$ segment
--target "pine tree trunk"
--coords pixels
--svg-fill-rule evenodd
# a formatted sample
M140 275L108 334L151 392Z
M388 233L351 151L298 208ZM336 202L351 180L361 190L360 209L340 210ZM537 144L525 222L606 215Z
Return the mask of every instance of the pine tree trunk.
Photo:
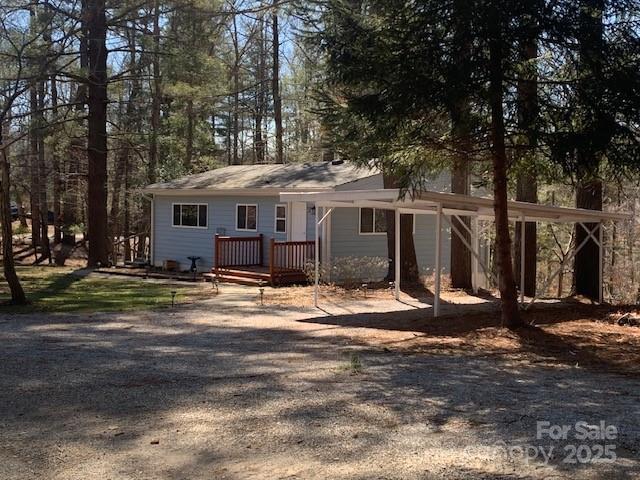
M193 106L193 101L189 99L186 106L187 126L186 136L185 141L185 157L183 166L187 174L191 173L192 164L193 160L193 145L194 129Z
M160 125L160 113L162 97L162 88L160 66L160 0L154 0L153 27L153 45L152 66L154 91L152 96L151 115L151 130L149 150L148 179L150 183L155 183L157 178L156 174L158 161L158 140Z
M283 142L282 109L279 77L280 73L279 68L279 52L280 46L278 20L278 0L274 0L273 5L272 25L273 35L273 68L272 83L274 110L275 136L276 143L275 158L275 163L284 163Z
M604 28L603 24L604 0L580 0L579 46L580 62L579 68L583 78L579 89L587 92L591 81L590 77L602 78ZM582 125L583 143L577 153L579 169L576 193L576 207L597 210L602 210L603 200L603 182L598 178L601 155L597 146L591 146L586 138L597 132L599 128L595 120L589 119ZM575 293L598 302L600 296L599 271L599 248L593 240L589 239L574 258L574 275L573 280ZM575 245L579 246L588 235L582 226L576 224L575 237ZM582 99L582 108L589 112L591 99ZM584 225L590 230L596 227L597 223L588 223ZM598 226L593 235L598 238L600 232Z
M58 244L61 240L60 219L60 163L55 146L50 152L52 169L51 174L53 198L53 206L52 210L53 216L54 238L54 244ZM51 97L51 104L52 122L58 121L58 97L56 75L56 68L54 64L53 68L48 68L53 71L48 75ZM52 26L49 19L53 17L54 13L49 3L45 2L45 15L47 19L46 29L43 33L43 38L47 45L48 50L46 55L50 56L54 54L54 47L52 41ZM46 179L48 175L41 174L43 178L45 196L44 209L47 213L45 219L46 231L45 235L50 263L52 258L48 237L48 212L46 196ZM41 94L40 103L43 108L45 103L44 80L41 85ZM42 71L47 70L46 58L42 58Z
M89 245L88 266L93 267L100 265L107 266L109 257L107 214L107 134L106 130L107 110L107 76L106 19L105 4L104 0L90 0L88 4L87 19L89 35L88 53L89 59L88 94L88 143L87 147L88 163L88 237Z
M67 154L66 179L63 190L62 197L62 247L56 255L56 264L62 266L74 248L76 243L75 233L70 232L70 228L81 221L81 182L80 178L82 161L87 153L86 143L79 136L71 139ZM84 70L88 69L88 23L84 20L81 25L81 34L79 42L80 50L79 54L81 68ZM75 109L80 116L84 116L87 100L87 82L78 82L76 94L74 99L76 103ZM87 16L88 0L81 0L82 18Z
M120 224L120 212L121 196L124 176L125 174L125 165L128 159L130 146L126 139L120 143L120 148L117 156L115 160L114 172L112 184L111 205L109 216L110 230L110 238L115 238L119 237L121 233Z
M594 301L598 301L600 292L599 277L599 246L590 238L575 256L574 267L574 277L575 293L586 297ZM596 179L589 181L583 181L578 185L576 193L576 207L594 210L602 210L603 196L602 180ZM584 228L577 223L575 230L575 245L579 246L589 236ZM599 224L586 222L585 226L591 231ZM595 238L599 238L599 226L594 233Z
M459 81L451 90L452 99L450 110L453 137L455 142L456 154L451 173L451 192L459 194L470 195L471 110L469 97L466 84L470 79L470 57L469 33L470 26L469 9L464 0L455 0L453 8L454 36L453 42L454 54L454 60L459 69ZM452 288L472 289L471 266L471 253L459 236L452 231L451 236L450 268ZM452 216L452 224L462 235L467 244L471 245L471 239L468 230L470 226L470 217L461 217L461 221Z
M30 90L30 94L31 122L29 134L30 156L30 194L31 216L32 243L36 260L38 252L41 246L41 223L40 200L40 181L38 175L39 171L38 152L38 134L37 117L36 113L38 109L37 91L34 85Z
M123 211L123 223L122 230L124 238L128 238L131 236L130 215L130 203L129 199L130 181L130 173L129 156L125 157L124 170L124 188ZM131 251L129 240L124 245L124 261L126 262L132 260Z
M537 24L526 24L528 36L521 46L520 53L523 73L518 80L517 87L518 98L517 102L518 118L518 125L523 141L516 152L519 158L520 172L517 179L516 194L516 200L533 203L538 203L537 190L537 177L535 166L538 143L537 126L538 113L537 70L534 62L538 54L538 47L537 42L538 28ZM534 297L536 293L537 261L537 227L536 222L525 222L525 231L524 294L530 297ZM516 223L515 241L516 278L520 279L521 265L521 222ZM538 4L538 0L531 0L530 4L533 8L532 17L534 15Z
M234 12L233 17L233 36L232 34L234 53L234 65L232 70L233 86L233 94L232 133L233 137L232 156L232 164L235 165L239 164L239 99L240 81L239 77L240 73L240 54L238 32L236 15Z
M28 227L23 201L22 192L21 188L17 187L15 189L15 197L18 210L18 216L21 227L26 228Z
M536 293L537 263L537 226L536 222L525 222L525 258L524 267L525 269L524 294L530 297L534 297ZM537 203L537 176L521 172L518 176L516 184L516 200L533 203ZM515 230L515 250L516 278L520 280L521 264L521 222L517 222Z
M53 172L53 205L54 227L54 244L60 244L62 236L61 229L61 219L62 215L61 208L61 178L60 159L55 148L54 148L51 153ZM57 118L57 108L58 104L56 76L53 74L50 79L52 111L54 118Z
M332 140L328 134L330 130L325 121L321 117L320 122L319 133L320 141L319 141L321 149L321 158L323 162L329 162L334 160L335 156L335 150L334 145Z
M400 245L401 257L400 274L401 282L415 284L419 283L419 269L415 249L413 233L413 215L409 214L402 214L400 217ZM396 240L395 235L395 212L391 210L386 210L387 240L387 246L389 262L389 268L385 281L395 281L395 244ZM397 179L390 175L384 174L383 179L384 188L397 188L398 184Z
M262 15L259 20L259 29L258 40L259 48L258 53L257 78L256 80L258 84L257 88L255 112L254 124L255 128L254 143L255 157L257 163L264 163L265 157L265 153L262 126L265 102L265 88L266 52L264 43L265 37L264 31L265 25L264 18Z
M497 11L497 6L492 4L492 35L489 41L489 99L491 114L491 132L494 198L494 207L496 238L496 257L498 270L499 286L501 297L502 325L511 328L521 326L522 322L518 308L516 287L513 273L507 197L507 160L505 142L505 132L503 102L504 75L502 66L503 58L503 42L500 17Z
M561 269L559 274L558 277L558 281L557 298L562 298L563 293L564 275L564 269L561 264Z
M3 266L4 277L8 285L11 292L11 304L23 305L27 303L27 299L16 272L13 255L13 237L10 204L10 168L7 151L3 141L4 136L3 131L4 126L2 121L0 128L0 223L2 240Z
M451 233L451 255L450 259L451 283L453 288L468 289L472 288L471 273L471 253L460 237L453 230ZM470 186L469 163L468 158L459 158L455 160L452 170L451 183L452 192L466 195L470 195ZM461 233L467 244L471 245L471 239L467 229L470 228L470 221L469 217L460 217L460 219L452 217L452 225ZM461 157L467 157L463 154L460 154Z
M51 254L48 227L49 222L47 194L47 178L48 178L45 160L45 120L44 116L45 100L45 80L41 79L38 83L37 89L38 101L38 108L36 117L38 125L37 135L38 147L38 170L37 168L39 183L38 189L39 193L39 203L41 231L40 235L42 248L42 254L41 259L48 259L51 264Z

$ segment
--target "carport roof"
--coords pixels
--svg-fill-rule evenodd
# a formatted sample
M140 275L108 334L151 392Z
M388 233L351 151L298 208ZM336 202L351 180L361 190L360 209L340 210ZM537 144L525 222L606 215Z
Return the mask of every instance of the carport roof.
M424 191L413 197L400 198L400 191L396 189L379 189L377 190L356 190L328 192L281 193L280 198L282 202L297 201L311 202L320 207L363 207L399 210L403 213L436 214L438 205L442 205L442 212L447 215L471 216L491 221L494 217L493 198L429 191ZM631 220L632 214L625 212L608 212L530 203L518 201L508 201L508 211L511 218L520 220L524 217L525 221L564 222L598 222L608 220L618 221Z

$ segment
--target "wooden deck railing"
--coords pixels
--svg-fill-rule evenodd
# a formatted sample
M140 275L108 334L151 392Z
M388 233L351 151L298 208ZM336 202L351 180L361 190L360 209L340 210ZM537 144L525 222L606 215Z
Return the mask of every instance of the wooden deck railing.
M314 259L315 253L315 241L301 241L279 242L271 238L270 247L270 273L273 278L283 274L295 273L297 274L304 273L306 265Z
M214 268L216 271L221 268L228 267L263 265L263 235L252 237L235 237L223 236L216 234L214 248Z
M257 267L264 267L263 250L263 234L253 237L232 237L216 235L214 247L214 265L213 272L217 275L223 275L232 271L232 276L241 277L256 278ZM270 238L269 253L268 276L270 283L274 285L306 281L305 267L314 260L315 252L315 241L303 241L281 242Z

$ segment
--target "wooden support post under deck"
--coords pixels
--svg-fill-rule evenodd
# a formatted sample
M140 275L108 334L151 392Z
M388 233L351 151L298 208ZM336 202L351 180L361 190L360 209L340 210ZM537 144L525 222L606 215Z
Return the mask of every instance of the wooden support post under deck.
M314 282L314 306L318 308L319 272L319 208L316 202L314 210L315 212L315 245L314 258L315 267L314 271L315 275Z
M269 273L270 283L272 287L275 286L274 269L275 261L276 261L275 257L276 253L275 246L275 239L271 237L270 242L269 265Z

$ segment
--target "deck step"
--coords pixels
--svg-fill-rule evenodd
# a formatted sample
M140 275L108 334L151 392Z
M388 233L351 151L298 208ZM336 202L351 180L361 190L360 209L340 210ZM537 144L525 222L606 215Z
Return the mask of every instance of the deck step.
M224 274L218 274L217 277L218 281L224 283L231 283L250 286L261 286L269 284L269 279L265 280L241 276L237 276ZM216 275L213 274L204 274L204 278L210 279Z
M267 272L254 271L250 270L228 269L220 269L219 276L226 276L239 277L259 280L266 281L270 281L270 274Z

